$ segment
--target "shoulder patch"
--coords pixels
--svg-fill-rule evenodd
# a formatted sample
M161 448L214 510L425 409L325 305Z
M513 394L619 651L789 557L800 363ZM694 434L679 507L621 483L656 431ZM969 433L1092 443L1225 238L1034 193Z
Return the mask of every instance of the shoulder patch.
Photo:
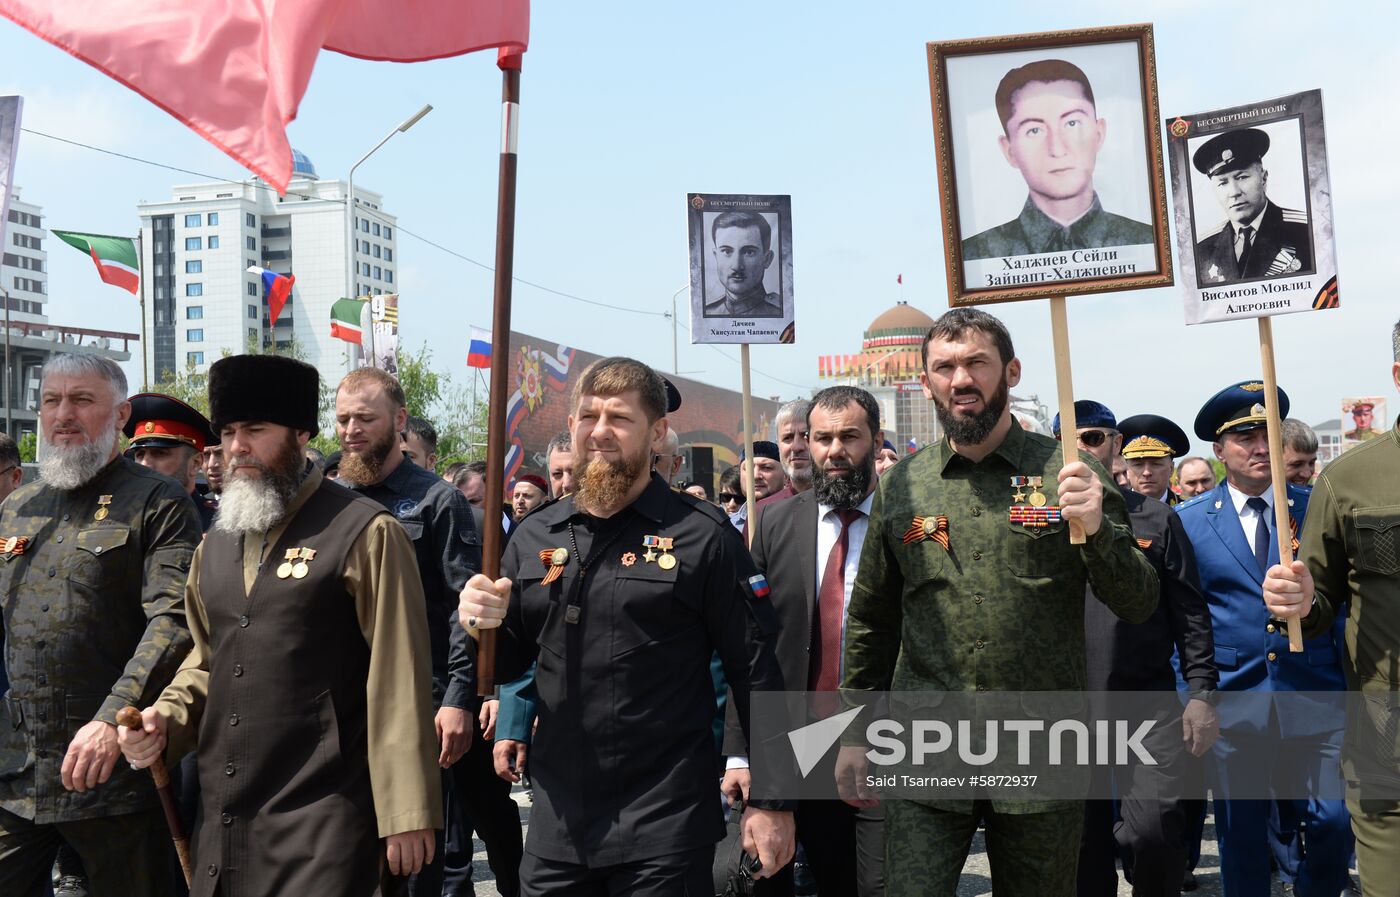
M1289 221L1306 223L1308 220L1306 213L1302 211L1289 209L1285 208L1281 208L1282 216L1284 220Z
M754 600L760 600L768 597L771 591L765 577L761 572L750 577L747 581L748 588Z
M1174 507L1178 513L1202 503L1208 499L1215 490L1211 490L1186 500Z
M1205 231L1198 234L1198 243L1203 242L1208 239L1217 235L1227 227L1228 221L1223 221L1208 231Z

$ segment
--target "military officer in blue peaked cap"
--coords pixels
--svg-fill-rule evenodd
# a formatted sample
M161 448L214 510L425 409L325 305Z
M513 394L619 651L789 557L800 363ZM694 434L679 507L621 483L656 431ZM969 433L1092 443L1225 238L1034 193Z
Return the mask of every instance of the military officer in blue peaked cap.
M1119 429L1123 439L1122 454L1128 464L1129 483L1133 490L1173 506L1181 502L1180 496L1169 487L1173 469L1173 459L1183 456L1189 451L1190 443L1184 431L1171 420L1156 414L1139 414L1120 421Z
M1265 897L1271 893L1268 824L1271 789L1277 792L1280 817L1296 822L1304 853L1294 884L1299 897L1336 897L1345 887L1352 840L1344 800L1318 799L1307 783L1339 782L1340 743L1345 721L1342 705L1317 704L1292 693L1343 691L1345 687L1341 666L1341 629L1336 627L1304 642L1304 652L1290 654L1285 625L1271 618L1262 601L1263 574L1279 558L1265 412L1268 399L1261 381L1246 381L1226 387L1206 402L1195 420L1195 435L1212 444L1226 471L1225 481L1177 508L1194 549L1201 585L1210 609L1219 677L1221 734L1212 751L1211 771L1224 892L1229 897ZM1310 489L1288 485L1287 494L1292 543L1304 519ZM1280 419L1288 415L1288 397L1280 388L1274 398ZM1230 694L1249 691L1258 701Z
M1201 234L1196 246L1197 279L1200 287L1308 272L1313 268L1310 230L1306 213L1278 206L1267 197L1268 172L1262 161L1270 146L1269 134L1256 128L1243 128L1222 133L1205 142L1193 155L1193 166L1208 177L1226 219L1209 233Z

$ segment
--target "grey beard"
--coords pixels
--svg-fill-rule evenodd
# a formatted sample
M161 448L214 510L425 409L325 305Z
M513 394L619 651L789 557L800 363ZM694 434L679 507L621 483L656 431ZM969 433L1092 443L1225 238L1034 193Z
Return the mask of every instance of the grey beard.
M795 488L800 484L804 488L812 484L815 479L815 464L809 461L809 465L805 470L799 471L789 466L783 466L784 473Z
M218 531L236 534L252 532L266 532L282 520L303 479L301 468L295 468L292 474L279 473L264 465L253 463L263 473L259 480L232 476L233 466L226 470L228 477L225 482L214 527Z
M47 485L66 491L75 489L92 480L109 461L116 445L115 416L110 427L104 428L101 435L91 442L76 446L56 445L41 437L39 444L39 457L40 477Z
M875 476L874 469L874 457L873 453L860 463L851 467L848 476L833 476L817 465L813 464L813 490L818 502L838 510L847 510L856 508L863 502L870 491Z

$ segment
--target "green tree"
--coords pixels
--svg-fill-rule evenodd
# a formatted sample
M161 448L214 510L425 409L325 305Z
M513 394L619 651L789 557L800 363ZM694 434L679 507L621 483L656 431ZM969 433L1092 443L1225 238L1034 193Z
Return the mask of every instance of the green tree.
M17 447L23 463L35 463L37 456L37 438L35 433L31 432L24 432L18 442Z

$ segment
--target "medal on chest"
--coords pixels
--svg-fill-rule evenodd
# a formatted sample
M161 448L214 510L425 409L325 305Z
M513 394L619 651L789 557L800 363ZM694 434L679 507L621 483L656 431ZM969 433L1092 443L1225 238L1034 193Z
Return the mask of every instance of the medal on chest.
M29 541L27 537L9 537L0 544L0 553L9 556L16 556L23 555Z
M941 515L936 516L914 516L910 526L903 536L903 544L911 544L928 540L934 541L941 545L945 551L950 551L949 530L948 517Z
M1013 491L1013 503L1009 508L1009 521L1030 528L1042 528L1062 521L1061 507L1049 504L1049 500L1043 491L1043 476L1012 476L1009 481Z
M548 585L559 579L569 559L569 551L564 547L549 549L539 551L539 559L548 567L541 581L541 585Z
M670 571L678 565L675 556L669 553L674 548L674 539L652 535L644 535L643 544L647 550L643 556L643 560L647 563L655 562L662 570ZM656 554L659 549L660 555Z
M308 562L312 561L317 553L315 549L307 548L289 548L284 555L284 562L278 567L276 574L279 579L293 578L298 579L305 578L309 572Z
M100 495L97 501L98 507L94 515L94 520L99 521L105 520L109 515L109 511L108 507L111 503L113 499L113 495Z

